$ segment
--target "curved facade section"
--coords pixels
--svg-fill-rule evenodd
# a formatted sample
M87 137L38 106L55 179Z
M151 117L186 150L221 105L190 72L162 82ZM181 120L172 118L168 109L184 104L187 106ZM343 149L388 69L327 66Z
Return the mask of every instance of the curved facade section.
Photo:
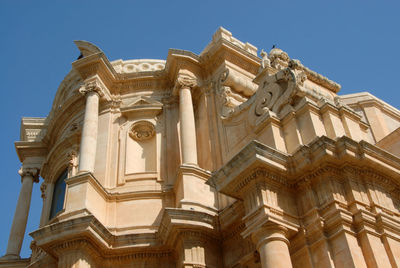
M23 118L21 130L21 140L15 145L21 162L22 188L6 254L0 261L0 267L94 267L395 267L400 266L400 197L400 164L398 143L400 120L400 111L368 94L339 96L340 85L309 69L280 49L275 48L269 53L263 52L257 57L257 48L234 38L229 31L220 27L200 56L188 51L171 49L166 60L118 60L110 62L99 48L85 41L75 41L82 55L72 63L72 69L61 83L48 118ZM26 221L32 189L40 174L43 179L41 186L43 205L40 227L30 234L33 238L31 259L18 260Z

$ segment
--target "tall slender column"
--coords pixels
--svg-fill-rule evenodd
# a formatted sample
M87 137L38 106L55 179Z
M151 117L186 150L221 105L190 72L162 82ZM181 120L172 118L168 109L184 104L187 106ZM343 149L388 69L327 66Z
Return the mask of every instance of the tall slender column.
M179 101L180 99L179 108L180 130L181 146L182 164L188 164L197 165L197 149L196 134L194 114L192 99L191 90L196 84L195 78L189 77L185 75L178 76L177 85L180 87L179 92Z
M290 244L286 236L287 229L281 226L274 224L270 224L272 225L262 227L262 229L257 232L253 234L253 239L256 243L256 246L260 256L262 268L288 268L292 267L288 245Z
M2 259L20 259L19 255L21 250L27 222L31 200L32 190L33 186L33 182L38 182L38 176L39 170L35 168L21 168L18 173L21 175L22 184L14 216L9 238L6 254Z
M80 148L79 169L79 173L88 172L94 172L95 159L96 153L97 140L98 124L99 100L102 93L100 87L96 82L91 82L93 83L89 83L80 89L80 92L86 96L86 103L83 126Z

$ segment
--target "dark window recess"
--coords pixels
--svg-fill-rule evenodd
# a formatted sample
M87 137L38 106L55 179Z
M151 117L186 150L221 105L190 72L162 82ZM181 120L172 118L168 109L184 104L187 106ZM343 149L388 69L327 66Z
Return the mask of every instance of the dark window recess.
M68 170L65 170L58 178L54 186L54 190L53 195L51 208L50 215L50 219L51 219L56 216L56 214L62 210L63 208L64 203L65 193L66 186L65 179L67 179L68 174Z

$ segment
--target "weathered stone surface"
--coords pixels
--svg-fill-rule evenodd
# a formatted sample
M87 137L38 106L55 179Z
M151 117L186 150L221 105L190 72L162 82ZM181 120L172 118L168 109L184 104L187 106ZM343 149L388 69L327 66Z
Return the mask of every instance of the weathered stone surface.
M201 55L181 50L171 49L166 60L118 60L111 63L100 49L87 41L75 41L83 57L72 63L72 70L61 83L48 118L26 118L22 120L21 139L15 146L21 162L22 186L6 255L0 259L0 267L117 267L400 267L400 111L367 93L339 96L340 85L309 69L277 47L257 57L257 48L234 38L227 29L219 28ZM33 237L31 258L20 260L19 255L29 209L30 196L39 173L44 180L40 186L43 203L40 227L29 235ZM60 188L59 174L67 174L65 193L55 214L50 214Z

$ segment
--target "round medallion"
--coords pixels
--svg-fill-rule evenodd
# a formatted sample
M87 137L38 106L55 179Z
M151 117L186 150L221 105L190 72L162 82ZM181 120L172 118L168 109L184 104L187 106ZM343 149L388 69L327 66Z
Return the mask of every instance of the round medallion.
M153 124L147 121L138 121L132 125L130 130L129 133L130 137L137 141L142 141L150 139L155 135L155 129Z

